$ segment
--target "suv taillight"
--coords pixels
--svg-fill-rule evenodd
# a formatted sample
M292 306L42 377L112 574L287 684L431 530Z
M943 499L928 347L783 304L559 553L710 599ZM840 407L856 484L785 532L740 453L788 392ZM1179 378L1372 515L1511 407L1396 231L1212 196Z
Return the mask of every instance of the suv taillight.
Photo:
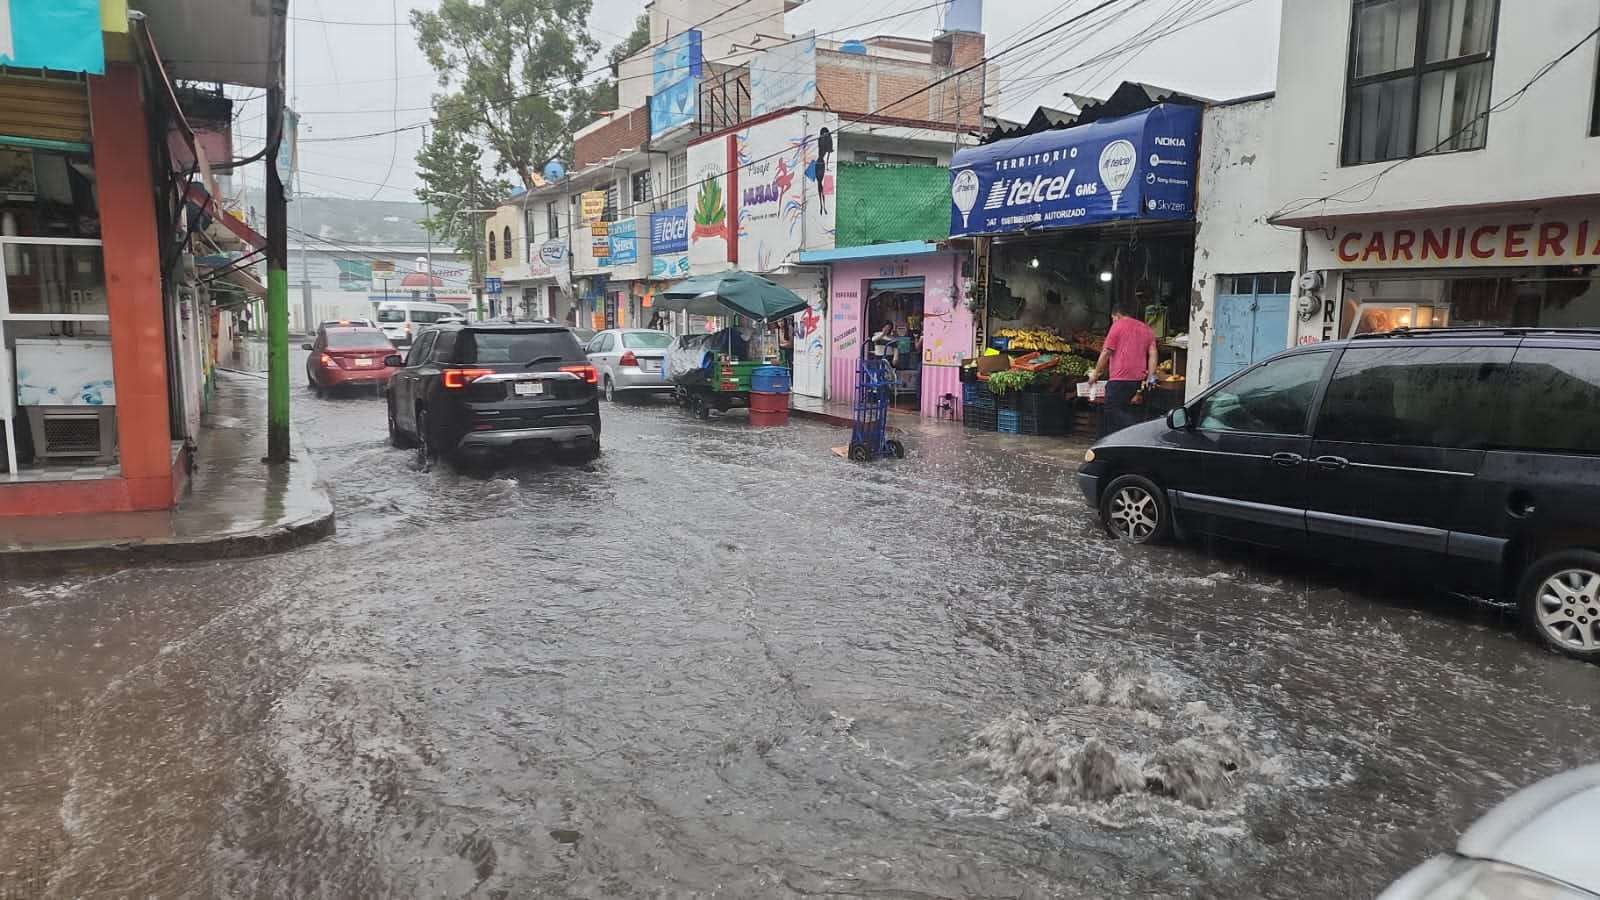
M478 378L494 374L493 370L485 369L450 368L442 371L442 382L445 389L457 390L464 389Z
M579 365L569 365L560 367L560 371L574 374L586 383L592 385L598 384L598 370L592 365L583 364Z
M627 367L638 367L638 359L633 351L629 350L624 352L620 360L620 365Z

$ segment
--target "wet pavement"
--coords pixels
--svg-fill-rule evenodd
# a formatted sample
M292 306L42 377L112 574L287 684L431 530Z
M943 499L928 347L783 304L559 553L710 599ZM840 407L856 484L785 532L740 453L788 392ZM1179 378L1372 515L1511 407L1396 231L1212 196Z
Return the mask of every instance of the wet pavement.
M839 430L809 423L752 431L739 416L703 424L664 404L607 407L603 457L585 467L530 463L488 472L418 471L414 454L386 447L382 402L365 396L316 401L296 378L296 421L337 501L339 534L290 555L17 581L0 591L0 896L325 897L1369 897L1515 788L1600 755L1600 668L1558 659L1521 638L1499 613L1232 550L1116 547L1097 532L1066 467L1027 455L996 455L961 430L917 436L909 460L861 466L831 456Z

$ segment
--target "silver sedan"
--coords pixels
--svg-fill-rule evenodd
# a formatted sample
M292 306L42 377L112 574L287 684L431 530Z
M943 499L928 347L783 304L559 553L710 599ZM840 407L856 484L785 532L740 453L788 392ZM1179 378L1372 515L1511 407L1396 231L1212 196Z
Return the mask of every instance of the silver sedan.
M601 391L606 400L612 401L620 394L669 393L674 388L664 377L665 357L674 340L673 336L663 331L640 329L613 329L597 333L587 346L587 356L599 373Z

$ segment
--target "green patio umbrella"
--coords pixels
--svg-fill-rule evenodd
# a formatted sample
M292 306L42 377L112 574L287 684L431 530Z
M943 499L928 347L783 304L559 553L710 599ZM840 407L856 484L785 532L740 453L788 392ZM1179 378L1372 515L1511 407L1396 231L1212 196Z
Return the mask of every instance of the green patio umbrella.
M738 315L764 321L784 318L804 311L808 306L807 301L791 291L769 280L747 272L735 271L713 275L691 277L657 294L654 302L656 307L669 312L684 311L694 315L709 316Z

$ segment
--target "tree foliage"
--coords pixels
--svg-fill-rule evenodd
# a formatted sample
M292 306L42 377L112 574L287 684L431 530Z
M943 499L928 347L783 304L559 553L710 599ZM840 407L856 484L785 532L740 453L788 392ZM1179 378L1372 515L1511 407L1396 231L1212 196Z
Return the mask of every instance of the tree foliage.
M500 176L510 176L527 188L532 186L534 174L549 160L567 155L573 114L587 114L588 93L581 83L587 62L600 48L586 28L593 0L443 0L436 12L413 10L411 16L420 48L436 72L442 93L434 96L435 112L429 140L418 158L425 186L420 193L445 210L444 193L468 194L475 180L467 170L470 157Z
M648 14L640 14L635 21L633 30L623 41L613 46L607 55L611 76L595 82L585 89L586 95L581 120L574 127L581 127L600 113L618 108L618 81L620 77L620 67L623 61L650 44L650 20Z
M431 204L431 216L423 225L462 252L469 252L476 246L478 226L482 222L470 210L492 208L509 196L513 186L508 179L486 177L485 172L491 169L486 165L484 148L471 139L464 139L459 131L434 127L429 131L427 140L416 156L419 178L423 186L417 192L418 198ZM436 107L435 120L454 118L460 101L448 100Z

